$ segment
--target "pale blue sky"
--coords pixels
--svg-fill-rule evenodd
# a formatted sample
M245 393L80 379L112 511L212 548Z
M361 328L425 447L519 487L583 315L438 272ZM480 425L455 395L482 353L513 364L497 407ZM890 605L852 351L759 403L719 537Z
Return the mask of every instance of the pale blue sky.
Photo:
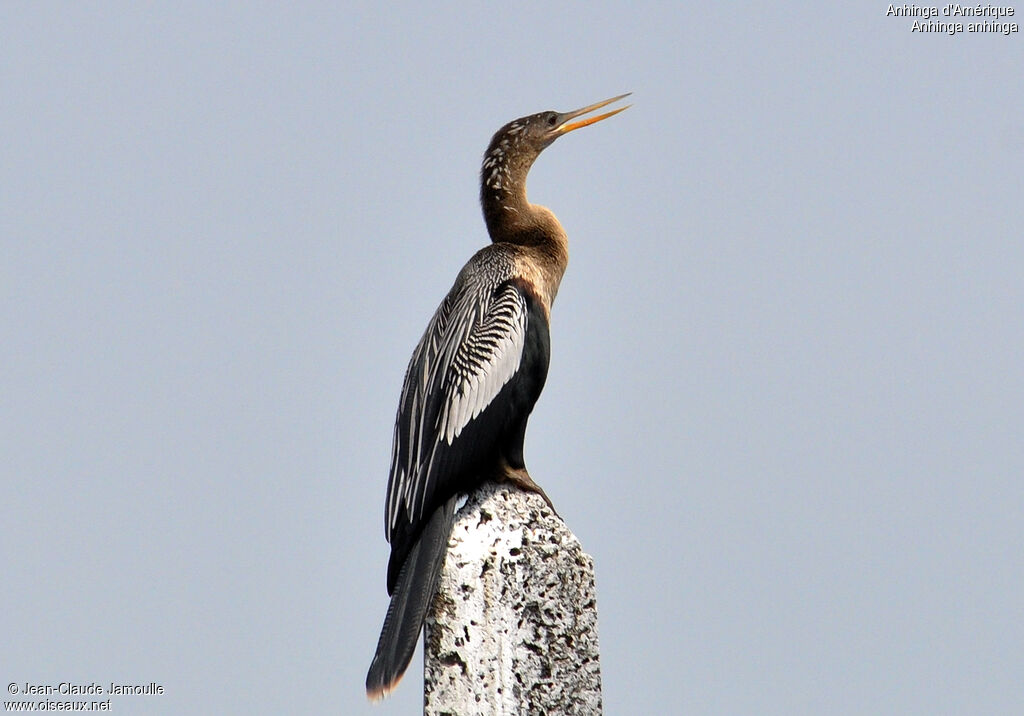
M527 434L527 464L596 562L605 705L608 714L1008 714L1024 708L1024 439L1024 94L1022 34L911 34L909 20L885 17L886 4L463 3L428 11L414 4L29 3L0 7L0 450L4 492L0 672L7 682L161 682L165 695L113 697L116 714L249 713L415 714L422 706L419 656L393 699L371 708L362 685L386 605L382 512L394 413L407 356L465 259L487 241L476 198L479 161L493 131L511 118L546 109L567 110L630 90L636 106L621 115L558 141L531 172L530 198L555 210L570 235L572 258L553 312L551 373Z

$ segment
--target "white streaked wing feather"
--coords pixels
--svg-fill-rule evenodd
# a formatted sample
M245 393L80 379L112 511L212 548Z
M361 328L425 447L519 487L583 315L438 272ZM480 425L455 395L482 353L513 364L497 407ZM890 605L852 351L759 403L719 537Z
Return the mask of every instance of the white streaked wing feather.
M527 310L525 299L515 286L506 284L495 294L492 275L489 280L469 280L447 297L433 317L411 358L400 401L385 512L385 531L389 541L403 504L408 517L418 519L429 491L428 480L433 480L430 468L436 448L441 440L451 444L472 420L485 409L519 368L526 336ZM408 426L404 435L401 425Z
M460 345L449 373L451 377L445 388L446 399L439 421L439 434L450 446L472 419L476 418L498 394L519 368L526 334L527 311L525 301L517 289L510 285L501 292L483 320Z

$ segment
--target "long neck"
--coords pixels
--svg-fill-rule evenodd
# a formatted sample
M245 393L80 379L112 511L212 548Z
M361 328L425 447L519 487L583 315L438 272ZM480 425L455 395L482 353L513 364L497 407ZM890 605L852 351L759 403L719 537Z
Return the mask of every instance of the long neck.
M510 139L499 135L495 137L485 156L481 171L481 203L486 224L492 241L510 241L517 244L516 235L529 228L532 207L526 197L526 177L536 157L522 151L517 142L510 146ZM514 137L511 141L514 142L520 138Z
M568 237L554 214L545 207L531 203L527 200L525 181L533 158L526 162L512 163L484 163L481 185L481 202L488 231L493 242L505 242L523 247L525 260L531 264L528 270L523 266L524 272L533 274L547 306L553 301L568 262Z
M524 245L536 245L554 241L564 240L564 232L554 215L544 207L532 204L527 200L526 183L527 175L539 153L518 142L519 137L499 134L493 140L484 159L481 172L481 202L486 225L492 241L514 243Z

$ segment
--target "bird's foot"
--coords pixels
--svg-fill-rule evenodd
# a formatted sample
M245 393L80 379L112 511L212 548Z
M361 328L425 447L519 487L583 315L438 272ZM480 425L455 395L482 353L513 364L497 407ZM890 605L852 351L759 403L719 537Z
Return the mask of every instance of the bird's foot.
M502 480L510 482L516 485L522 489L537 494L543 498L552 511L557 516L558 514L551 500L540 486L535 483L525 468L516 468L506 467L501 476Z

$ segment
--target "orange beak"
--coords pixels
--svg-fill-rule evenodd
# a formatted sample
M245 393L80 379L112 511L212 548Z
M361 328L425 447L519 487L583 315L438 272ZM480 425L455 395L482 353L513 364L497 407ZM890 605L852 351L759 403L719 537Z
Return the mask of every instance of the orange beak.
M629 105L589 118L574 122L570 121L631 95L627 93L564 114L559 118L563 121L553 131L560 136L571 131L590 125L615 115L627 109L633 105Z

